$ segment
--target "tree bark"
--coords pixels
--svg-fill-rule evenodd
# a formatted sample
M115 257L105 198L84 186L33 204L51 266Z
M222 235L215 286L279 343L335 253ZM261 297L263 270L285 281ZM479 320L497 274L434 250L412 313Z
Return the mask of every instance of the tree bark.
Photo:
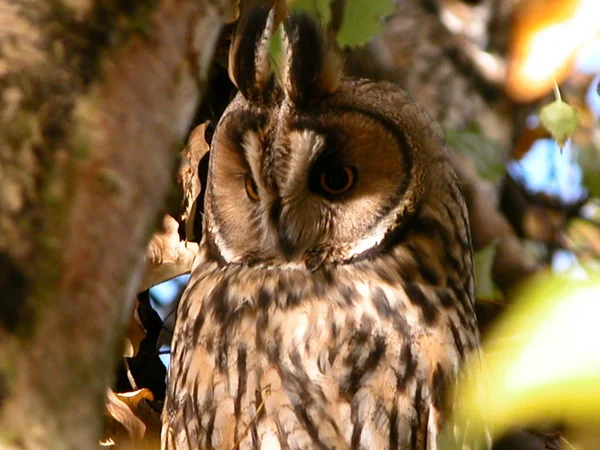
M177 156L197 106L222 23L236 18L235 0L63 0L0 0L0 449L87 449L97 447L106 395L121 349L122 333L144 266L143 261L147 244L164 207L165 198L174 181Z

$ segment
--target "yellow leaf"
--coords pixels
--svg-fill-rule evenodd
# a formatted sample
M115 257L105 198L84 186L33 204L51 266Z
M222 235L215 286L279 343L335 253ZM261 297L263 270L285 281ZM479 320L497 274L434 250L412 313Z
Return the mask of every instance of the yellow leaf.
M549 131L560 147L563 147L566 140L572 136L580 122L580 116L579 111L561 100L559 99L541 108L540 114L540 120L543 126Z
M456 412L458 420L482 420L493 433L499 434L513 426L520 426L540 420L557 420L580 424L586 422L600 424L600 328L597 321L600 316L600 276L584 281L546 276L530 284L515 302L515 306L491 333L485 346L485 367L481 370L475 361L470 369L477 372L478 384L466 383L459 387L459 398L463 398Z
M474 252L473 257L475 288L476 299L495 300L500 297L492 279L492 270L495 259L498 242L498 238L486 247L478 251Z

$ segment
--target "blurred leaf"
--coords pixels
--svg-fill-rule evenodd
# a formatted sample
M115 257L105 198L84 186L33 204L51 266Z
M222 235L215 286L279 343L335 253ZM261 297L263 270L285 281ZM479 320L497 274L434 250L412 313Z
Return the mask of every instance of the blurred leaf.
M589 202L583 211L579 214L587 219L574 218L570 220L567 230L568 236L572 243L570 247L576 252L578 261L585 263L591 267L600 267L600 224L600 219L596 222L591 214L588 213L588 209L593 207Z
M283 65L283 61L282 44L283 46L282 37L282 28L280 25L275 31L270 40L269 45L269 49L270 59L275 71Z
M137 408L141 400L145 399L150 401L155 400L151 390L144 388L133 391L121 393L116 394L119 399L124 402L133 410Z
M592 146L590 146L579 153L578 161L583 171L583 182L585 186L593 196L600 197L600 150Z
M138 304L136 300L136 307L132 310L128 324L125 333L125 345L123 356L128 357L133 357L138 353L141 341L146 337L146 332L143 327L136 312Z
M490 334L485 347L486 368L480 369L479 361L473 361L467 372L476 371L478 383L468 382L460 386L459 395L463 400L456 412L457 419L485 422L492 433L499 434L516 425L520 426L540 420L564 420L575 424L586 423L600 424L600 353L597 346L600 341L600 329L597 319L600 315L600 276L596 273L593 278L583 281L570 278L543 276L530 283L523 289L504 319Z
M107 397L105 414L106 419L101 445L106 447L129 448L138 450L158 448L161 421L159 412L152 409L147 401L155 400L152 393L149 389L141 389L130 392L116 394L109 388Z
M539 123L532 127L526 126L525 128L519 137L517 142L513 147L510 155L511 159L519 160L527 154L538 140L551 138L551 136L547 129Z
M448 129L444 129L445 139L449 146L457 152L467 155L474 161L478 174L484 179L493 183L497 183L503 175L505 171L504 158L502 147L488 138L480 132L465 132Z
M177 221L169 215L163 216L163 226L152 237L147 247L146 254L146 271L138 289L141 292L167 280L191 271L192 262L198 250L198 243L192 242L180 241L178 229L179 225Z
M549 131L560 147L564 146L566 140L572 136L580 122L580 116L579 111L561 100L559 99L542 108L539 115L542 125Z
M577 51L600 31L600 21L596 20L600 13L600 2L596 0L523 0L515 12L509 54L509 64L506 85L507 92L518 101L530 101L540 97L550 91L555 80L561 81L568 74Z
M478 251L473 254L475 289L475 295L477 299L490 300L496 300L502 297L495 285L492 279L492 270L495 258L498 243L497 239L486 247Z
M346 4L344 20L338 38L341 45L354 46L363 44L376 35L382 32L384 23L384 17L392 13L394 8L393 2L389 0L349 0Z
M102 439L100 442L100 446L103 447L114 447L116 444L112 438L105 438L107 439Z
M302 11L307 12L314 16L321 23L325 26L329 22L330 18L330 0L292 0L288 5L291 11Z
M363 44L383 30L383 18L387 15L393 13L394 5L391 0L353 0L346 1L342 26L337 37L340 45L355 46ZM300 10L309 11L319 19L324 25L328 24L331 19L331 12L330 8L331 0L295 0L290 5L291 10Z
M200 161L210 150L210 146L207 142L205 136L209 121L205 122L195 127L190 134L186 145L180 154L181 158L180 166L177 175L178 184L182 190L181 215L180 219L185 223L185 237L187 241L199 241L200 236L194 236L194 221L196 217L196 201L202 188L206 188L206 186L201 186L201 182L199 174L199 167Z
M108 391L106 406L106 414L115 421L122 425L132 439L142 439L146 431L146 426L134 413L131 406L110 389ZM105 435L102 440L106 442L109 438L118 444L118 443L128 439L118 432L113 435L107 435L107 430L105 430Z

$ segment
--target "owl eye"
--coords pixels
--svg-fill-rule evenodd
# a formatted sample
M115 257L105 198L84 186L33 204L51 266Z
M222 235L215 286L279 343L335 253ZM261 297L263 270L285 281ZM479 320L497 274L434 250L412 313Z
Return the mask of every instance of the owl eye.
M355 168L346 165L341 167L337 166L331 167L322 172L319 179L321 187L325 193L333 195L341 195L353 188L356 179L355 172Z
M259 200L259 196L257 192L258 191L257 186L255 182L250 176L246 176L245 181L245 187L248 197L253 201L257 201Z

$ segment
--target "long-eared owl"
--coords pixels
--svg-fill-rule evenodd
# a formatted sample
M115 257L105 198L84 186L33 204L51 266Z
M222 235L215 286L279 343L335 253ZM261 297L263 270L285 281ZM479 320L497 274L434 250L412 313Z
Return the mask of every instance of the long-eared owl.
M239 91L216 126L211 145L202 239L188 286L178 307L162 433L162 449L437 449L440 432L453 408L452 391L465 358L480 345L475 315L470 232L463 198L438 126L395 84L342 77L333 46L308 16L292 16L284 19L284 58L282 74L273 73L267 44L278 23L274 10L255 8L243 16L231 44L229 74Z

